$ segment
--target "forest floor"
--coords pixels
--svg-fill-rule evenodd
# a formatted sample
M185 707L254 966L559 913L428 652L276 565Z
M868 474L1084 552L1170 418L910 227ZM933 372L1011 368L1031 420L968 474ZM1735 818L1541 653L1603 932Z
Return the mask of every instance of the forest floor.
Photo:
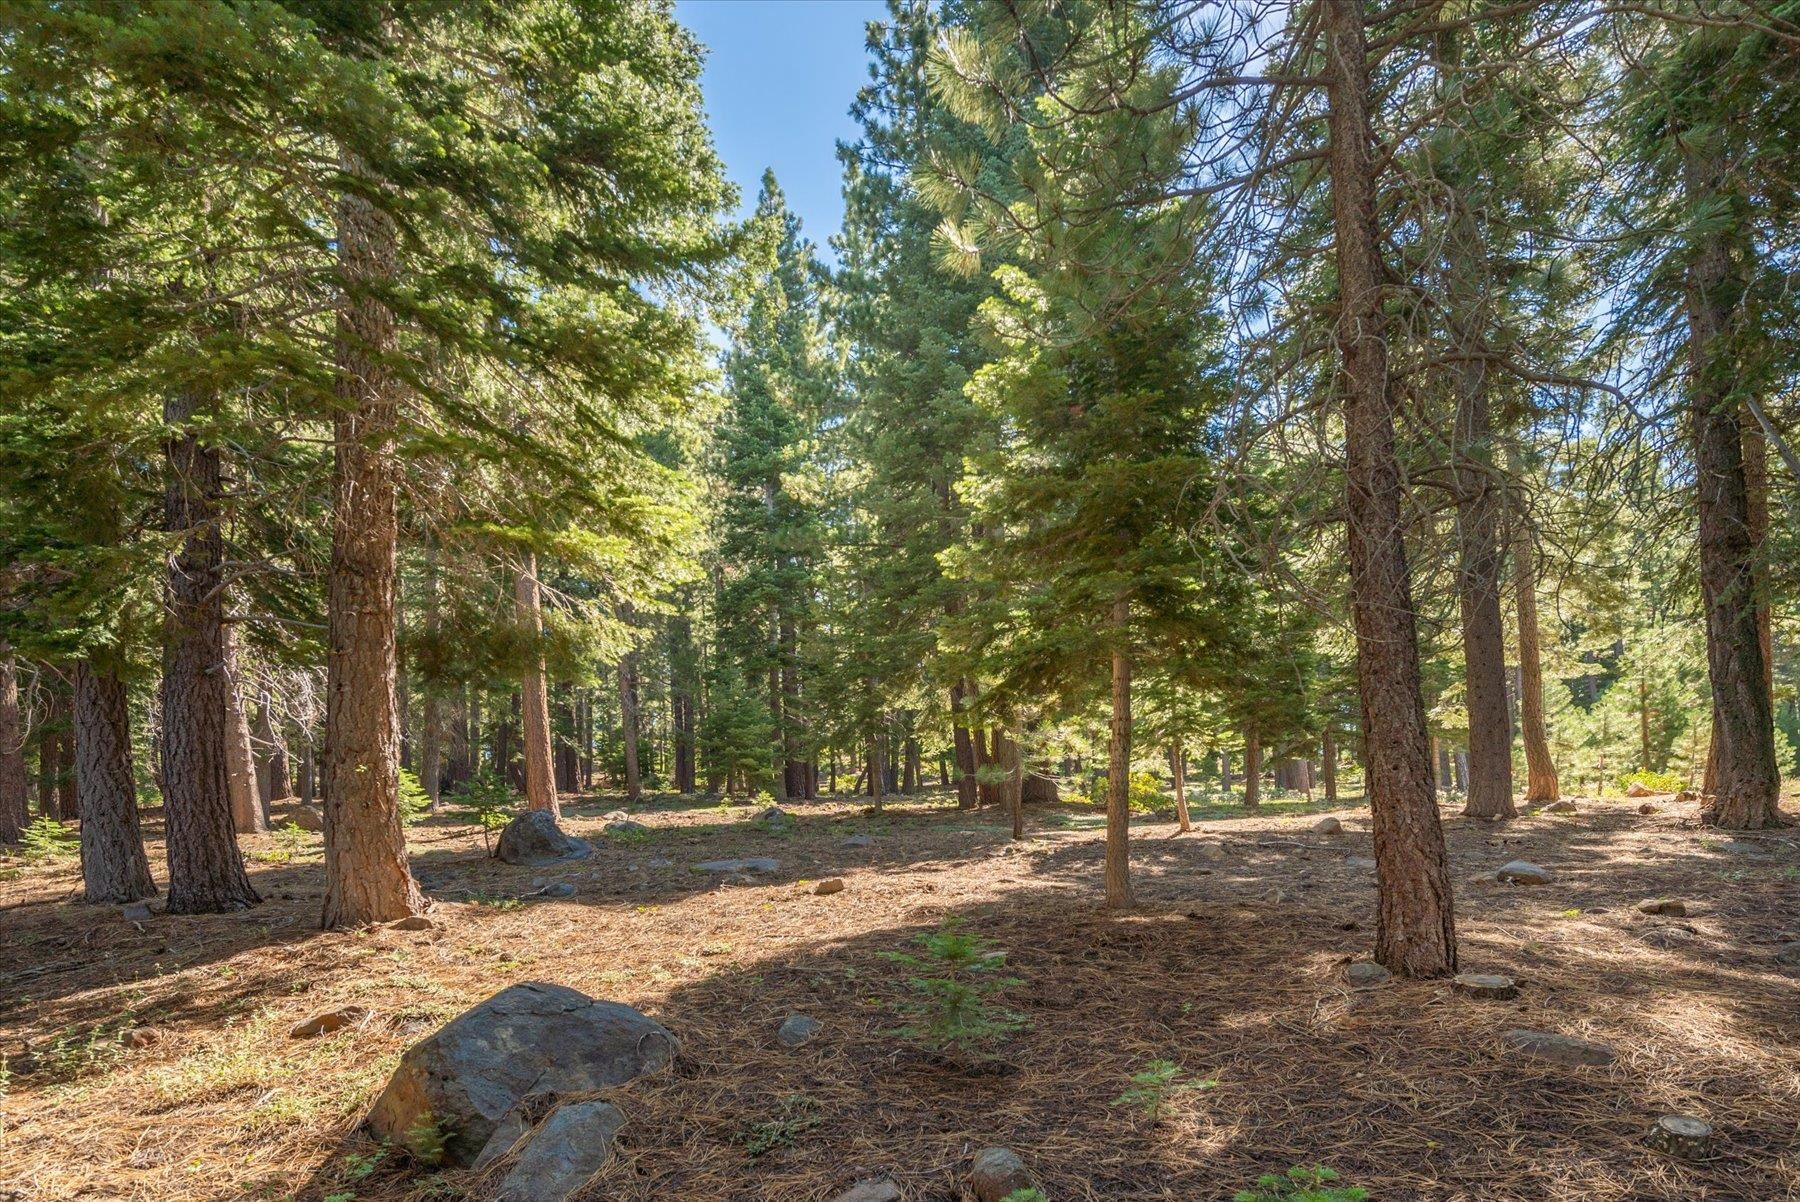
M436 900L436 930L321 933L318 836L246 836L253 877L267 903L243 915L125 919L117 909L80 906L73 861L0 864L0 1051L10 1063L0 1133L0 1200L445 1199L482 1196L477 1176L412 1166L359 1131L360 1119L406 1045L506 985L536 978L650 1012L683 1041L675 1070L621 1090L628 1126L591 1196L621 1200L822 1202L865 1176L891 1175L911 1202L953 1202L974 1149L999 1143L1019 1151L1054 1200L1225 1199L1263 1173L1322 1162L1381 1199L1769 1200L1800 1197L1800 970L1772 959L1778 942L1800 938L1800 830L1734 837L1699 827L1692 804L1612 800L1489 826L1447 814L1463 968L1516 976L1516 1000L1474 1001L1436 980L1351 989L1343 966L1372 946L1375 893L1366 810L1295 805L1203 811L1192 835L1153 817L1133 825L1137 911L1114 919L1099 910L1102 822L1091 806L1031 807L1028 840L1014 844L998 812L959 813L943 798L911 800L870 816L859 798L792 804L793 824L773 829L745 808L668 797L635 808L649 833L621 839L600 833L614 797L568 803L566 827L594 841L593 858L548 869L515 868L487 858L477 829L435 819L410 830L414 869ZM949 1066L894 1035L909 971L885 958L952 917L1007 951L1019 979L1004 1001L1030 1021L981 1072ZM1609 1067L1565 1067L1520 1059L1498 1036L1520 1026L1602 1040L1620 1053ZM1150 1060L1171 1060L1212 1088L1176 1091L1158 1119L1113 1103ZM1721 1137L1714 1157L1696 1164L1653 1153L1642 1140L1657 1116L1701 1116ZM319 1039L289 1038L296 1022L347 1004L368 1008L368 1020ZM696 861L773 856L780 870L745 884L694 871ZM1495 883L1492 870L1517 857L1549 867L1555 883L1527 888ZM796 1012L823 1020L822 1033L797 1051L776 1044L775 1027ZM1661 896L1687 902L1685 919L1646 916L1636 903ZM1344 834L1315 835L1310 822L1325 811L1343 818ZM562 901L519 896L561 881L578 891ZM812 881L843 877L845 891L817 897ZM161 870L160 823L151 815L152 862Z

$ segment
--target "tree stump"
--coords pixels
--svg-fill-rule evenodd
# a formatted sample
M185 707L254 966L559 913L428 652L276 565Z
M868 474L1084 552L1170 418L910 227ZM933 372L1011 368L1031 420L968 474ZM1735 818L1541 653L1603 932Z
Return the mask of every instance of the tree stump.
M1510 1000L1518 995L1517 985L1513 978L1498 974L1488 974L1465 972L1453 977L1452 986L1457 992L1476 998L1495 1000Z
M1689 1116L1667 1115L1658 1119L1647 1137L1647 1143L1652 1147L1669 1155L1684 1159L1702 1159L1710 1155L1713 1149L1713 1130L1708 1124Z

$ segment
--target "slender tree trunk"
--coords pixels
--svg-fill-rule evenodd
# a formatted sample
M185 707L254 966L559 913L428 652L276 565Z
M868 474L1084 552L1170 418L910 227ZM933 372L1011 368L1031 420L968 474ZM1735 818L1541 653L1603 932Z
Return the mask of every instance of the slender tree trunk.
M525 551L516 578L515 605L517 622L533 645L528 665L521 680L521 724L527 810L548 812L560 818L560 811L553 773L553 754L543 653L537 644L542 635L541 596L534 552Z
M24 827L30 823L28 774L24 753L24 731L21 713L16 664L9 645L0 641L0 842L17 843Z
M118 904L137 901L156 894L140 830L131 749L127 688L115 670L84 659L75 664L74 699L74 729L81 812L81 856L85 902Z
M967 705L973 701L974 689L968 680L960 680L950 689L950 697L957 778L958 810L971 810L977 808L980 801L976 776L978 765L975 745L970 729L961 717Z
M1511 769L1511 727L1506 685L1505 645L1500 586L1503 562L1498 535L1498 499L1493 472L1485 362L1473 350L1459 371L1456 472L1459 497L1457 518L1459 540L1458 593L1462 622L1470 771L1464 815L1483 818L1516 818Z
M347 190L337 201L337 250L343 281L337 324L338 405L334 414L334 501L332 554L328 582L329 611L324 810L325 880L322 925L330 929L393 921L424 912L427 902L410 873L398 795L399 718L396 691L396 639L397 467L393 450L401 383L388 361L397 345L394 315L372 290L392 284L398 266L395 222L364 196ZM346 174L367 178L361 163L346 153L343 164Z
M1325 801L1334 804L1337 800L1337 751L1334 729L1328 724L1323 730L1321 752L1322 780Z
M301 754L299 796L301 804L307 806L314 806L317 801L315 759L313 746L310 740L303 745Z
M1537 805L1559 799L1559 783L1548 740L1544 708L1539 627L1536 597L1536 576L1533 552L1521 519L1515 539L1513 559L1519 656L1519 692L1520 728L1527 766L1526 801Z
M1456 944L1447 856L1431 781L1413 602L1404 539L1393 400L1389 386L1377 204L1379 157L1369 112L1370 88L1365 32L1366 6L1360 0L1341 0L1319 8L1327 41L1324 67L1330 94L1328 125L1338 290L1338 329L1346 456L1346 519L1364 737L1368 740L1371 798L1379 896L1375 959L1394 972L1412 976L1443 976L1456 971Z
M1712 823L1732 829L1763 829L1782 825L1778 805L1779 776L1773 737L1773 717L1758 609L1755 540L1737 404L1733 402L1732 356L1716 345L1727 336L1736 285L1726 237L1707 236L1689 263L1686 288L1689 338L1690 418L1694 448L1702 595L1705 603L1708 667L1712 688L1716 778L1707 816ZM1691 140L1685 165L1685 183L1691 202L1705 201L1718 193L1724 170L1704 137Z
M1186 797L1185 780L1185 749L1181 740L1177 738L1170 747L1170 761L1175 805L1179 831L1188 833L1192 828Z
M265 755L263 809L266 817L270 802L287 799L293 792L288 748L283 733L276 721L271 694L265 689L259 697L257 736L268 749Z
M636 804L641 798L641 784L639 760L640 719L636 677L635 656L627 653L620 661L618 667L618 678L622 717L622 736L624 744L625 785L628 803Z
M1109 736L1109 762L1104 869L1105 903L1109 909L1129 908L1134 904L1130 879L1129 822L1129 781L1131 758L1132 715L1131 707L1132 659L1126 646L1130 617L1128 599L1120 598L1113 603L1111 617L1115 644L1111 660L1111 710Z
M168 912L175 914L213 913L249 908L260 900L249 882L237 844L230 797L227 740L228 680L223 619L222 544L216 508L222 489L221 453L198 435L199 398L182 392L165 400L165 422L173 431L165 449L168 479L165 497L165 528L184 539L170 563L166 588L163 679L161 691L166 851L168 863Z
M1246 728L1245 737L1244 771L1245 789L1244 804L1246 809L1258 809L1260 804L1260 790L1262 770L1262 760L1259 733L1255 727Z
M226 722L228 785L235 829L239 834L267 832L268 823L257 788L254 753L250 727L243 703L234 632L228 627L225 635L227 684L226 693Z
M1012 828L1012 837L1015 841L1024 839L1024 815L1022 795L1023 783L1023 761L1022 744L1009 734L1003 736L1003 764L1007 771L1006 800Z
M444 726L440 684L426 677L422 682L422 723L419 773L421 789L430 800L433 814L439 811L443 790ZM435 640L439 632L439 603L438 550L435 543L427 543L425 559L424 600L424 619L427 640Z

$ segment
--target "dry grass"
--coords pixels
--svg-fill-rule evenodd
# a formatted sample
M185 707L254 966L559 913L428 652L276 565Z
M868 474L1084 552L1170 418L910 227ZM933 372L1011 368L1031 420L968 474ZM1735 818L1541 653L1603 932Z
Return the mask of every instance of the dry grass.
M797 806L797 831L767 831L739 808L650 806L648 839L607 842L596 803L575 809L568 824L600 845L592 861L535 872L487 861L470 829L429 824L412 832L415 868L440 902L440 931L319 933L317 855L281 862L277 837L246 840L267 904L246 915L125 922L116 911L72 905L73 866L7 866L0 884L0 1050L12 1065L0 1154L0 1195L27 1199L442 1198L479 1195L479 1179L405 1165L357 1132L359 1116L404 1047L447 1017L516 980L547 979L646 1009L684 1040L676 1072L623 1090L629 1124L594 1198L818 1202L866 1175L892 1174L915 1202L952 1202L972 1151L993 1142L1017 1148L1056 1199L1222 1199L1263 1171L1322 1161L1382 1199L1774 1200L1800 1195L1800 977L1769 960L1778 937L1800 937L1800 846L1791 832L1734 850L1671 802L1651 817L1620 801L1494 827L1450 819L1464 966L1513 974L1523 987L1515 1002L1470 1001L1431 981L1352 992L1340 969L1371 942L1373 875L1343 861L1369 852L1366 814L1345 810L1345 836L1313 836L1305 815L1217 821L1176 840L1168 824L1141 824L1133 863L1142 907L1117 920L1097 911L1100 841L1081 810L1033 811L1034 837L1012 846L996 820L917 803L871 819L849 802ZM1006 948L1023 984L1005 999L1031 1021L983 1071L958 1071L894 1038L903 975L883 957L951 915ZM1604 1039L1621 1053L1611 1068L1550 1069L1504 1055L1497 1033L1521 1025ZM1111 1103L1148 1060L1172 1060L1217 1088L1177 1094L1159 1121ZM1690 1165L1649 1152L1640 1137L1658 1114L1704 1116L1724 1137L1716 1160ZM694 861L743 854L775 855L783 869L770 881L722 884L687 869ZM370 1008L369 1023L316 1041L288 1040L293 1022L348 1003ZM1513 889L1476 876L1519 856L1557 870L1556 885ZM773 1029L790 1012L822 1018L824 1033L799 1052L776 1046ZM1687 920L1644 917L1634 903L1652 895L1687 899ZM567 879L581 891L567 902L513 902L536 885ZM757 1125L785 1123L793 1141L751 1156ZM147 1024L165 1033L147 1048L123 1047L119 1032ZM1653 947L1643 932L1684 922L1692 936ZM805 881L843 875L847 891L816 898ZM857 830L876 836L866 851L839 845Z

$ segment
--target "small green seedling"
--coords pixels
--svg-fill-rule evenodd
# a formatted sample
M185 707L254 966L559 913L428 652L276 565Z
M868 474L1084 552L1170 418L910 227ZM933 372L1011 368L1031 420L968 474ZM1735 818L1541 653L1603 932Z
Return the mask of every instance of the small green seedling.
M996 1007L989 999L999 992L1022 983L1018 978L998 975L1006 965L1006 953L994 949L982 938L957 931L957 921L951 918L938 931L918 938L924 954L886 952L883 957L916 973L907 982L918 998L896 1006L916 1020L897 1032L940 1052L951 1049L966 1056L1024 1027L1022 1016Z
M1288 1168L1285 1174L1267 1174L1258 1178L1253 1188L1236 1192L1233 1202L1365 1202L1369 1192L1359 1187L1341 1187L1334 1184L1340 1179L1335 1170L1322 1166Z
M1112 1102L1112 1106L1126 1106L1136 1108L1147 1118L1154 1121L1161 1117L1165 1106L1177 1093L1210 1089L1216 1087L1216 1080L1180 1080L1183 1070L1171 1060L1151 1060L1144 1069L1131 1076L1131 1086Z

